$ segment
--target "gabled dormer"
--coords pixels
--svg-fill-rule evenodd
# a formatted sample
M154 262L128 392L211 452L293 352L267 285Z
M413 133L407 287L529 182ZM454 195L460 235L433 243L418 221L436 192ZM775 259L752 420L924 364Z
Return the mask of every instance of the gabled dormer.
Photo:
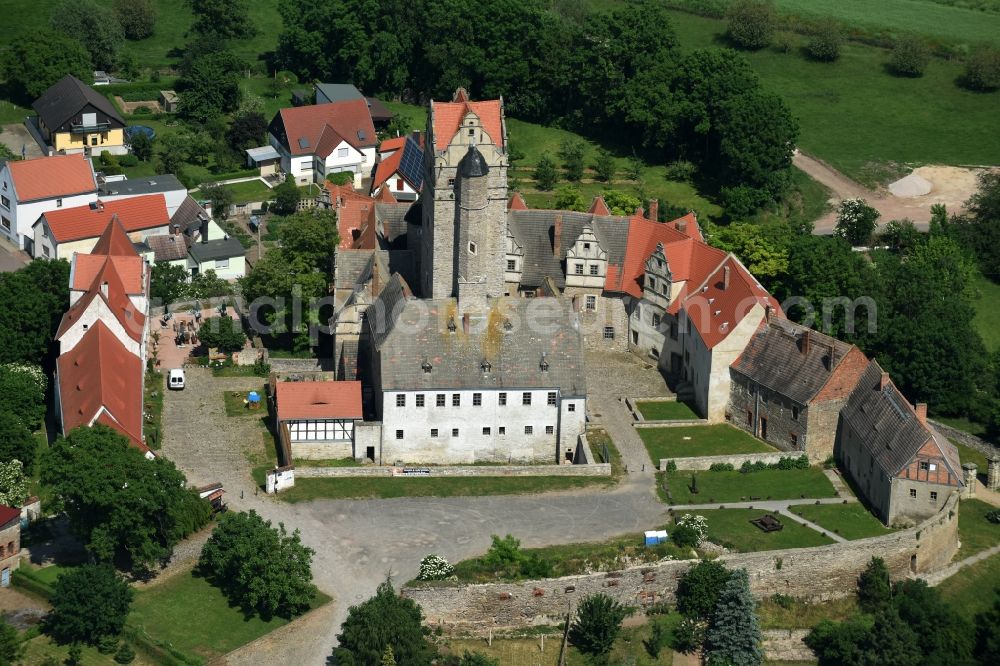
M607 274L608 260L608 254L600 245L591 227L587 225L583 229L581 233L572 246L567 249L566 260L566 278L565 282L567 287L588 287L603 288Z
M524 260L524 252L523 248L514 237L508 228L506 231L506 240L505 245L506 249L505 264L505 282L520 284L523 270Z
M656 248L645 263L645 270L643 282L643 298L665 310L669 305L672 281L672 275L664 253L662 243L658 243Z

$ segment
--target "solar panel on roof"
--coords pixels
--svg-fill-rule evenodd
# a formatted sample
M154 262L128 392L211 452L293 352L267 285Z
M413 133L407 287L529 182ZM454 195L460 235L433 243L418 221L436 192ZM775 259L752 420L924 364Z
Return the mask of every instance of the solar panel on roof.
M422 185L423 171L422 166L423 156L423 152L417 143L411 138L408 137L404 145L399 169L404 178L418 191Z
M299 137L298 142L299 148L304 149L309 147L309 141L307 137Z

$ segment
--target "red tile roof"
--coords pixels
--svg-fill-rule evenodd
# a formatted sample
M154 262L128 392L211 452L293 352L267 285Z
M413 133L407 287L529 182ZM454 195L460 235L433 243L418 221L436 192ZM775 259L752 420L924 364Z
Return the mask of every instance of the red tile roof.
M318 155L324 158L340 143L341 139L357 149L376 146L377 138L366 99L361 98L331 103L281 109L278 114L285 133L288 149L292 155ZM300 138L305 140L306 146L300 145ZM359 132L363 134L364 138L359 138Z
M461 126L463 121L468 113L473 113L480 119L483 128L496 146L505 149L502 127L502 111L501 100L487 100L476 102L465 101L443 102L431 102L431 109L434 126L435 149L440 150L446 149ZM463 99L461 95L456 99Z
M523 197L519 191L515 191L510 198L508 205L508 210L526 210L528 207Z
M596 195L588 212L592 214L606 216L612 215L606 203L601 195Z
M109 262L114 265L114 270L121 280L125 293L132 295L139 295L144 294L142 267L143 260L137 256L105 256L94 254L73 253L70 289L84 291L90 289L94 284L96 278Z
M394 204L398 203L397 199L393 195L389 188L381 188L374 198L376 202Z
M665 248L669 243L685 240L685 235L669 225L651 221L635 214L628 221L628 233L626 251L621 269L610 266L605 280L605 290L615 292L623 292L638 298L642 296L641 282L645 273L645 264L650 255L654 252L658 244L663 244ZM667 262L673 267L670 257Z
M97 242L90 253L94 255L118 256L139 257L138 253L129 238L121 222L116 216L113 216Z
M378 148L378 152L382 153L401 150L405 143L407 136L402 136L390 138L382 141Z
M375 200L356 192L348 185L339 186L326 181L325 186L330 196L331 204L337 214L337 223L340 240L338 247L345 249L355 247L356 236L360 237L364 225L374 207Z
M311 419L353 419L362 417L361 381L305 381L303 382L277 382L276 387L276 398L279 421Z
M125 288L122 278L113 262L105 262L96 275L90 288L79 300L64 313L55 337L59 339L80 319L95 299L103 299L123 328L128 336L138 342L141 341L145 323L145 315L134 306ZM107 285L107 296L102 289L103 285Z
M70 154L7 162L18 201L23 202L70 196L97 191L97 186L91 163L83 154Z
M86 205L46 212L44 217L54 239L59 243L101 236L108 228L110 222L117 217L125 232L129 233L152 228L169 226L170 219L167 210L164 194L152 194L105 202L99 201L92 205ZM122 250L120 238L110 249L115 252Z
M401 163L404 151L400 149L379 161L372 184L373 191L384 183L398 171Z
M20 519L20 511L21 510L4 505L0 505L0 530L8 527L10 523Z
M65 433L78 426L91 424L94 419L119 431L128 437L132 444L147 451L141 437L142 423L142 361L136 356L129 352L102 321L98 322L88 330L74 348L57 359L63 429Z

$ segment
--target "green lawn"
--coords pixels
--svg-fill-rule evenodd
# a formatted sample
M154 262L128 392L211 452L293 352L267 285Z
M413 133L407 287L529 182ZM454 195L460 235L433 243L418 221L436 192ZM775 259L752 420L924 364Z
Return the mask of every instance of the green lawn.
M636 407L645 420L678 420L699 419L700 417L688 404L680 401L637 401Z
M791 507L792 512L848 540L861 539L884 535L891 532L860 503L849 503L851 504L801 505Z
M269 200L273 197L273 190L258 179L255 180L224 185L223 187L231 193L233 197L233 203L239 204ZM199 190L194 190L191 195L197 198L202 195Z
M597 427L593 427L587 431L587 439L591 452L599 463L611 463L612 478L617 479L621 477L624 472L621 456L611 437L603 428ZM607 451L607 458L604 457L605 447Z
M962 444L954 440L949 440L956 448L959 454L961 463L964 464L970 462L977 465L977 475L986 475L988 462L984 454L978 451Z
M744 431L726 424L716 424L700 426L657 427L635 428L645 445L654 465L658 465L660 459L705 456L776 452L773 448L753 437Z
M260 408L252 410L247 407L244 402L249 392L237 391L222 391L227 416L233 417L250 416L254 416L261 417L267 415L265 386L261 386L257 391L261 399L262 404Z
M658 488L663 496L662 484L665 476L675 504L696 504L750 501L750 497L758 497L762 500L773 499L822 498L835 497L836 493L832 485L819 467L814 467L804 470L766 470L744 474L738 471L725 472L702 471L698 472L682 471L658 473ZM693 495L691 491L692 476L696 476L699 493Z
M971 621L976 614L990 608L994 602L996 590L1000 590L1000 553L961 570L941 583L937 588L945 600L962 616Z
M871 179L864 165L870 162L969 164L994 164L1000 151L1000 133L995 131L1000 95L975 93L956 87L955 80L962 72L962 64L934 59L923 78L907 79L891 76L883 69L889 53L882 49L851 43L844 46L840 60L831 64L808 61L795 49L785 55L770 49L745 54L767 88L783 97L801 124L799 147L818 156L856 178ZM678 38L684 48L717 48L724 45L725 22L678 12L671 12ZM983 26L996 19L985 14L974 15L987 18ZM924 3L906 2L923 11ZM804 42L804 37L793 36L797 46ZM872 2L862 2L865 6L876 7ZM824 10L835 3L823 3Z
M973 302L975 309L974 323L988 350L992 352L1000 350L1000 307L996 307L1000 300L1000 284L978 275L972 286L977 298Z
M174 649L194 656L206 662L219 657L288 623L288 619L278 618L265 621L256 616L247 619L239 608L232 607L223 593L203 579L189 573L178 575L164 582L137 592L128 621L130 625L143 628L154 640L168 644ZM320 593L314 601L313 608L329 602L329 597Z
M539 493L588 487L613 485L613 479L606 477L459 477L437 478L321 478L297 479L294 487L278 494L278 499L293 503L318 499L390 498L431 496L438 497L473 496ZM255 480L263 484L263 469L255 471Z
M688 513L705 516L708 526L708 540L738 552L752 552L790 548L810 547L831 544L833 540L812 529L800 524L785 516L777 516L783 525L783 530L766 533L748 521L767 515L768 511L753 509L715 509L675 513L678 517Z
M984 515L995 508L983 502L975 499L963 499L959 508L959 536L961 543L961 547L956 557L960 559L977 553L1000 543L1000 524L990 523Z
M847 597L825 601L820 603L809 603L800 599L790 598L781 599L781 604L774 597L766 598L758 602L757 615L762 629L808 629L825 619L840 621L846 620L857 613L856 597L852 595Z

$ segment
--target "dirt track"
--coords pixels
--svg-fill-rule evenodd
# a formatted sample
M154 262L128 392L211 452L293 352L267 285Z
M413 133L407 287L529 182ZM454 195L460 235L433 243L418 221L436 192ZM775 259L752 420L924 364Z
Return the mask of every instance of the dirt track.
M904 198L895 196L886 190L873 191L854 181L817 158L796 151L793 160L794 165L822 184L831 189L832 193L830 203L835 206L845 199L861 197L881 212L880 224L907 218L913 221L920 230L927 230L930 218L931 204L944 203L953 214L962 211L964 203L975 190L978 170L949 167L926 166L913 171L932 183L932 190L924 195ZM814 234L832 234L836 224L836 211L832 210L814 222Z

